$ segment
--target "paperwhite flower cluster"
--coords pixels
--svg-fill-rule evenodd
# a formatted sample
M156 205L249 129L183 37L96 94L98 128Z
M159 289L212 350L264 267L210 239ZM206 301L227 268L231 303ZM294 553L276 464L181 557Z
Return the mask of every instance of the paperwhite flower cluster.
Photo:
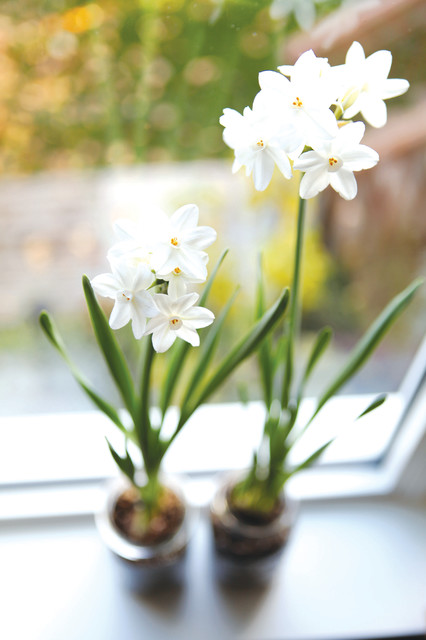
M332 67L326 58L317 58L312 50L303 53L293 66L280 66L277 71L264 71L259 74L260 91L255 97L252 108L246 107L242 115L233 109L225 108L219 122L224 126L223 136L225 143L235 151L234 172L245 166L247 176L253 174L254 186L259 191L265 190L271 180L275 164L286 178L292 178L292 168L305 172L300 185L300 197L311 198L330 185L347 201L356 197L357 185L353 172L374 167L380 158L374 150L360 143L366 127L362 122L351 122L359 113L372 127L381 127L386 123L387 115L385 100L402 94L408 90L409 82L401 79L388 79L392 58L390 51L377 51L366 58L362 46L355 41L347 52L345 64Z
M115 302L108 322L112 329L119 329L131 321L134 336L138 339L151 333L154 350L161 353L168 350L178 337L197 347L200 342L197 329L210 325L214 319L213 312L203 307L195 305L199 298L197 293L188 291L188 285L205 282L207 274L208 255L204 250L216 240L216 232L212 227L198 226L199 211L196 205L190 204L180 208L169 218L159 210L144 223L137 225L125 220L115 223L115 231L119 241L107 253L112 272L96 276L91 283L95 291L102 296L112 298Z

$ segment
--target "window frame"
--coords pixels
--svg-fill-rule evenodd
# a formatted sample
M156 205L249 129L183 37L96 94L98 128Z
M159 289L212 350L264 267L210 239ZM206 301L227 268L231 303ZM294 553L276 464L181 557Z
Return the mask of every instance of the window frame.
M15 468L14 455L21 459L27 446L27 460L32 460L39 476L13 474L0 476L0 521L69 516L93 513L99 506L103 495L102 484L118 473L105 444L104 432L112 442L121 435L101 412L92 411L62 414L17 416L0 418L0 435L10 462L9 469ZM302 500L335 499L399 494L407 498L422 498L426 493L426 476L423 463L426 447L426 337L415 356L397 394L392 395L402 401L402 411L391 439L382 455L374 459L355 462L323 462L291 479L288 484L290 493ZM215 474L234 468L243 468L249 459L246 452L258 442L262 420L262 403L252 403L245 407L238 402L202 406L187 428L188 434L184 430L165 460L165 470L170 473L184 473L199 490L194 501L205 502L213 489ZM210 421L210 435L221 426L223 414L227 416L228 423L244 423L246 446L241 448L241 433L232 436L233 430L229 430L229 439L217 438L216 451L207 446L207 458L185 454L198 431L198 438L204 438L199 423ZM37 428L44 428L51 446L41 438L31 444L26 436L37 433ZM344 404L362 399L364 407L366 396L339 396L329 402L337 400ZM80 458L78 451L81 447L75 432L80 429L88 451ZM15 445L21 440L21 457ZM69 449L74 437L76 450ZM88 420L92 423L92 430L87 430ZM56 436L58 453L52 441ZM65 442L61 449L61 442L65 436ZM57 426L58 419L64 424Z

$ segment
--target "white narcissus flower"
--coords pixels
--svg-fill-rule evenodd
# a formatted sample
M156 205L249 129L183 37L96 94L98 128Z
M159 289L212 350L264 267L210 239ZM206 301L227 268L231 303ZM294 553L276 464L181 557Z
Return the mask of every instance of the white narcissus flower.
M198 226L199 209L194 203L180 207L170 218L164 216L160 239L155 246L153 261L157 275L166 275L178 268L188 277L204 282L207 276L207 255L204 250L216 240L217 233L213 228L206 226Z
M91 282L93 288L100 296L112 298L115 302L110 316L109 323L112 329L118 329L124 326L131 320L133 333L136 339L140 339L144 334L146 326L146 319L156 314L158 310L152 301L152 296L147 290L153 282L155 277L147 265L141 263L132 269L125 261L110 261L112 273L107 273L96 276Z
M297 23L301 29L307 31L311 29L315 23L316 15L315 5L325 1L323 0L273 0L269 10L270 15L272 19L277 19L285 17L291 13L293 13Z
M282 72L264 71L259 74L259 83L263 92L268 95L270 100L280 112L282 120L293 126L299 134L302 146L313 146L315 141L329 138L335 136L337 129L336 119L330 108L334 98L333 84L329 81L328 64L326 60L317 58L311 49L300 56L292 67L286 66L279 68ZM284 74L292 75L289 80Z
M129 266L135 266L141 262L153 269L154 257L154 249L159 237L162 221L166 214L159 210L151 211L143 211L138 222L138 223L128 219L120 219L116 220L113 226L118 242L113 245L108 253L108 258L114 261L125 259Z
M175 299L165 294L154 294L153 299L157 309L157 315L149 320L147 326L145 334L147 335L152 334L152 341L155 351L161 353L167 351L172 345L178 337L184 340L194 346L199 346L200 339L196 329L202 328L211 324L214 319L214 314L209 310L203 307L198 306L194 306L199 297L197 293L190 293Z
M186 294L188 285L203 283L205 280L189 276L178 267L175 267L172 271L166 274L158 274L158 277L168 282L168 287L167 292L171 297L176 298L180 297Z
M302 143L302 138L290 124L286 123L274 105L273 96L269 96L263 92L259 92L254 100L252 109L246 106L242 115L234 109L225 108L220 120L220 124L225 127L223 134L224 142L235 151L235 159L232 170L233 174L245 165L247 177L253 173L254 186L256 190L261 191L265 190L271 180L275 163L286 179L291 178L292 174L289 154L297 149Z
M375 128L385 126L387 119L387 109L384 100L401 95L407 91L409 87L408 81L403 79L388 79L392 61L392 55L390 51L384 50L377 51L366 58L361 43L354 41L347 53L345 64L335 68L340 72L342 85L341 94L337 102L343 109L345 119L351 119L359 113L371 125Z
M306 199L314 197L329 185L345 199L350 200L356 196L357 190L357 185L353 172L370 168L376 165L379 159L377 152L367 146L359 144L365 130L365 125L361 122L347 124L340 128L335 138L315 146L314 150L303 153L294 164L294 168L306 172L301 181L300 188L300 196Z

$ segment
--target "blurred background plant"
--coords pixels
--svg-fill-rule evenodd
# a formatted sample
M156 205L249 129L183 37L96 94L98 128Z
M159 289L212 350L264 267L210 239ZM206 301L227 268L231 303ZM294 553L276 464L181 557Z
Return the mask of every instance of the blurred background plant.
M185 202L196 202L206 223L217 228L221 244L212 251L212 262L226 245L232 249L211 296L217 311L238 279L242 285L237 316L224 342L224 351L250 322L257 252L262 250L271 295L289 282L295 229L295 185L276 177L267 193L259 194L243 176L230 176L231 155L223 142L219 117L227 104L241 111L258 91L257 72L291 62L309 47L335 64L343 61L343 53L355 38L362 42L367 53L382 48L391 49L395 61L390 75L410 80L410 93L392 104L385 134L373 131L367 142L381 154L379 166L362 179L361 198L346 204L327 191L309 210L303 298L306 335L329 320L331 308L338 336L332 358L339 359L389 298L426 269L425 168L426 128L422 115L425 105L425 4L418 0L343 2L336 0L294 2L254 0L112 0L85 4L63 0L3 0L0 9L0 287L3 302L0 312L0 372L2 413L65 410L86 407L76 388L74 397L65 371L44 377L42 373L56 368L56 360L46 350L34 321L41 307L47 306L68 325L84 364L101 386L108 385L89 349L90 339L80 282L82 271L92 275L105 269L103 254L111 241L110 222L120 216L136 216L140 208L159 204L169 213ZM380 351L352 389L377 391L396 389L424 329L417 312L424 301L419 297L389 341L392 351ZM247 367L245 375L251 397L258 393L250 381L257 376ZM237 397L229 388L226 398Z

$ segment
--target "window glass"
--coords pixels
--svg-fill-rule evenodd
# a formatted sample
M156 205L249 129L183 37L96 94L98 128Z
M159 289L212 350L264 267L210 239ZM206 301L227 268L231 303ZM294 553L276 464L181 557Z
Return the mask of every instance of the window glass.
M309 204L303 279L303 332L300 351L305 359L317 329L327 323L336 331L333 343L309 390L315 395L333 367L338 367L351 347L389 299L426 269L425 164L425 127L424 6L418 1L390 10L372 3L324 2L290 3L255 0L150 0L77 4L73 2L5 0L0 7L0 359L0 399L2 415L67 411L91 407L41 332L36 317L46 307L54 316L75 360L99 391L114 394L92 335L81 286L81 274L92 276L107 271L106 251L114 240L111 223L121 216L137 218L139 212L159 205L169 214L184 203L195 202L200 208L202 223L216 227L219 238L210 252L212 265L225 247L231 248L212 294L212 307L217 313L239 282L241 291L221 347L224 353L252 320L257 254L262 250L269 300L291 279L297 197L297 181L286 182L277 171L267 192L256 192L243 170L232 176L232 152L224 145L219 118L225 106L242 111L258 91L258 72L295 61L301 52L309 48L339 65L353 39L361 41L367 54L384 48L393 51L392 77L409 79L411 91L388 106L389 121L385 129L370 130L364 140L382 156L378 167L358 177L359 197L347 203L329 189ZM364 370L344 390L359 393L397 389L425 329L425 292L421 292ZM237 387L245 386L250 399L261 394L254 362L248 363L238 378L215 399L238 399ZM136 369L138 358L127 328L119 336Z

